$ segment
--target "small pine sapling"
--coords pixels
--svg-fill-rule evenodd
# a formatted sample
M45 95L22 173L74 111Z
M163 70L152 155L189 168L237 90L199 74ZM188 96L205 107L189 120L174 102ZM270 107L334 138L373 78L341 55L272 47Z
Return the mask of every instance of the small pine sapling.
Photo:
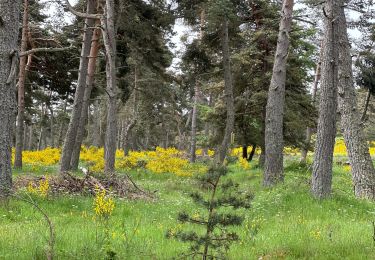
M231 180L221 181L221 178L227 174L227 168L223 166L213 166L208 171L208 173L201 177L200 180L204 186L209 188L209 194L204 194L197 192L190 194L193 201L203 209L202 212L191 215L185 212L179 213L178 220L182 223L188 223L204 227L199 231L180 231L170 230L166 233L168 238L175 238L183 242L190 243L190 252L182 256L184 257L198 257L204 260L209 259L225 259L231 244L239 240L239 236L235 232L228 230L229 227L240 226L245 218L233 212L233 209L245 208L246 209L250 207L250 203L253 197L250 193L244 193L239 191L239 185ZM193 226L194 230L198 226Z

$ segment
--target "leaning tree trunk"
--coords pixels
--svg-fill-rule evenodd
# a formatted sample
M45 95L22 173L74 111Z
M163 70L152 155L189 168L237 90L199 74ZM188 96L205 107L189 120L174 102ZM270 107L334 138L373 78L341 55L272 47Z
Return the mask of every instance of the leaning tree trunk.
M27 60L27 56L20 57L18 88L18 109L16 131L16 136L15 155L14 168L22 168L22 157L23 143L24 123L25 93L26 68ZM21 49L19 50L24 53L27 49L28 27L28 20L29 4L28 0L24 0L24 9L22 27Z
M73 152L71 156L71 169L74 170L78 169L81 146L83 142L85 131L88 121L88 113L90 102L90 98L91 94L94 84L96 65L97 58L100 48L99 40L101 36L101 30L98 28L96 28L93 35L91 46L89 63L88 64L88 69L86 82L86 86L84 94L83 102L82 106L81 117L77 131L77 134L74 149L73 147Z
M229 148L231 136L234 128L235 114L234 102L233 91L233 83L231 70L230 57L229 45L228 26L229 23L227 19L225 19L222 26L222 32L221 37L223 57L224 77L225 88L224 93L225 93L226 111L226 124L224 136L220 147L218 151L218 162L222 164L224 162L227 152Z
M329 196L331 192L332 176L333 152L335 141L336 129L337 95L338 73L337 62L338 64L338 51L337 47L338 31L338 25L336 17L339 13L340 7L340 3L334 0L327 0L325 4L324 32L323 47L323 51L321 89L319 111L319 116L317 130L317 139L315 149L311 187L313 195L317 198L324 198Z
M349 160L351 167L355 196L361 198L375 199L375 171L369 151L367 141L366 142L361 122L361 118L360 113L357 108L357 98L353 82L352 59L350 51L350 45L347 32L347 24L345 14L343 1L341 0L338 22L339 37L338 41L339 55L338 75L339 79L338 84L338 100L339 110L341 117L341 125L344 138L348 153Z
M87 73L91 43L93 31L93 26L95 21L92 19L86 18L84 29L83 40L80 60L78 80L75 95L74 103L71 117L65 139L64 144L62 151L60 165L60 172L65 172L70 170L70 165L72 153L75 146L75 142L79 125L80 123L82 108L83 99L85 90ZM87 0L87 13L92 14L95 9L95 0Z
M114 172L115 168L116 141L117 139L117 98L116 69L116 50L115 27L114 21L115 19L115 5L114 0L106 0L106 5L104 9L104 16L102 20L103 34L103 39L106 52L106 79L107 83L106 90L108 97L107 110L107 124L105 140L105 172L110 173Z
M282 10L283 15L281 19L273 72L269 89L266 112L265 145L265 166L263 182L263 186L272 186L281 181L283 181L283 149L284 145L283 138L283 118L285 98L286 69L289 45L290 43L289 34L292 24L292 15L294 4L294 0L284 0Z
M0 112L0 179L0 197L3 198L7 197L10 193L12 185L11 153L12 133L13 115L15 111L15 87L16 69L18 65L17 55L18 26L19 17L20 1L14 0L0 0Z

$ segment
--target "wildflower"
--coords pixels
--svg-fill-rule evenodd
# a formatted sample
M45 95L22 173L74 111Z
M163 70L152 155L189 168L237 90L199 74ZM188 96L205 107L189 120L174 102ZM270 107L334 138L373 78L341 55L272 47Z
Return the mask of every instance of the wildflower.
M103 188L101 191L98 187L96 190L96 194L93 205L96 216L107 219L110 217L115 207L115 205L113 199L107 196L106 197L106 192Z

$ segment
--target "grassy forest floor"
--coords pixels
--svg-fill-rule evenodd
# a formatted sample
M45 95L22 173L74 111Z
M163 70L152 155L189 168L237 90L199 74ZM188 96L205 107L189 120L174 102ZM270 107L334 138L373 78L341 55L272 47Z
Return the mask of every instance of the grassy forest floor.
M230 165L230 173L224 178L231 178L241 184L240 189L250 190L255 194L251 209L239 211L246 217L243 226L232 228L240 235L240 242L233 244L228 253L228 259L375 259L375 249L373 221L375 221L375 203L355 199L352 193L350 173L342 166L336 165L334 169L333 194L331 199L320 201L313 199L310 195L309 188L310 170L300 166L293 159L287 161L285 170L286 176L285 183L271 190L262 187L261 170L253 167L249 170L244 170L236 165ZM191 226L179 224L176 218L181 209L197 215L200 210L189 197L189 193L199 187L196 179L191 177L181 177L170 174L154 174L144 170L138 170L130 173L134 181L145 190L154 191L157 196L156 200L135 200L115 199L115 208L109 220L110 246L119 259L170 259L188 251L188 245L166 237L167 230L189 229ZM54 226L56 236L54 250L55 259L105 259L103 235L104 231L103 225L96 218L93 209L93 196L63 195L44 198L35 198L39 206L46 211ZM8 204L0 207L0 259L45 259L49 236L48 227L42 215L30 205L17 199L11 199ZM53 174L58 167L31 174ZM28 173L24 172L15 172L15 179Z

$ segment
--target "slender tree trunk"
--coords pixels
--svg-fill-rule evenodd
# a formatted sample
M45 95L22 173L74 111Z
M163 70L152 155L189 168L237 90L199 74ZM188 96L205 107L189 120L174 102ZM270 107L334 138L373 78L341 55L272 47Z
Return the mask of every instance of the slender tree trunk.
M321 89L319 111L319 115L317 131L317 139L315 149L312 178L312 193L317 198L323 198L327 197L331 194L332 174L333 152L335 141L336 129L337 95L338 73L337 62L338 64L338 50L337 46L338 32L337 19L340 9L340 2L333 0L327 0L325 4L324 32L323 49L322 72Z
M290 42L289 35L292 24L292 16L294 4L294 0L284 0L282 10L283 15L281 20L276 53L271 82L269 89L266 113L265 145L265 167L263 183L264 186L272 186L284 179L283 168L283 149L284 145L283 138L283 118L285 98L286 64L287 66L288 51Z
M116 54L115 23L114 25L115 17L115 5L114 0L106 0L106 5L104 9L104 18L102 19L103 35L104 44L106 52L106 76L107 84L106 91L108 95L107 112L107 126L105 140L105 172L110 173L115 172L115 160L117 133L117 98L116 67Z
M369 89L366 97L364 109L362 114L361 121L363 124L366 120L366 117L369 104L370 100L372 93L371 95L371 90Z
M33 130L33 124L31 124L29 128L29 137L28 150L33 150L34 135Z
M221 36L223 59L224 75L225 87L224 94L225 92L226 111L227 109L226 124L225 131L223 139L218 151L218 162L223 163L230 145L230 141L234 126L235 114L234 102L233 91L233 84L231 68L230 57L229 42L228 29L229 23L226 17L222 26L222 32Z
M74 149L81 116L83 99L85 90L87 73L88 69L89 56L91 47L91 43L93 31L93 27L95 20L86 18L85 22L81 55L80 62L78 80L75 95L74 103L71 117L65 139L64 144L62 151L60 165L60 172L65 172L70 170L71 157ZM87 13L92 14L95 9L95 0L87 0Z
M314 81L312 96L312 103L315 107L317 91L321 76L321 61L323 57L322 56L323 52L322 51L322 47L321 45L321 49L318 63L317 63ZM311 127L307 127L306 130L306 135L305 142L304 146L301 151L301 158L300 163L302 164L306 164L307 156L309 150L311 145L311 137L313 133L313 129Z
M265 126L266 110L266 106L264 106L262 112L262 117L263 123L261 126L261 134L260 132L261 140L260 146L261 150L261 153L259 157L259 166L260 168L264 168L265 162Z
M44 121L43 123L45 116L45 109L44 104L42 104L40 118L40 127L38 143L37 148L38 151L42 150L42 146L44 131Z
M242 148L242 158L247 159L248 157L248 151L247 150L248 146L247 145L243 145Z
M101 115L99 107L100 107L100 104L98 100L97 99L94 103L94 110L93 112L95 116L94 115L93 122L94 125L92 133L93 137L93 141L92 145L96 147L100 147L101 143Z
M77 131L77 134L75 144L71 157L71 169L76 170L78 169L81 146L83 142L85 131L88 121L88 113L90 102L90 98L92 90L94 85L96 66L97 57L100 49L99 41L101 36L101 31L98 27L94 32L92 39L91 47L88 65L88 69L86 83L82 106L81 117Z
M254 144L252 145L252 149L248 158L248 160L250 163L253 159L253 157L255 153L257 146L258 145Z
M17 44L19 27L17 21L19 21L19 17L20 1L14 0L0 0L0 112L0 179L0 198L6 198L10 193L12 186L11 151L12 135L12 127L15 109L15 88L16 68L18 65L17 56L16 52L18 48Z
M198 99L199 91L198 82L195 83L194 92L194 101L192 115L191 134L190 154L190 162L194 163L196 160L196 141L197 123L197 119L198 113L197 109L198 105Z
M339 38L338 40L339 56L338 75L339 79L338 84L338 104L341 117L341 125L347 150L353 178L354 192L356 197L362 198L375 199L375 171L369 151L368 145L366 141L361 123L360 113L357 108L357 99L353 81L352 60L347 30L347 23L344 8L344 1L340 0L340 12L338 15Z
M16 143L14 167L17 168L22 168L22 157L23 143L24 123L25 93L26 68L27 60L27 56L21 56L20 59L19 71L18 90L18 109L16 131ZM19 50L24 53L27 49L28 27L28 22L29 4L28 0L24 0L24 9L22 27L21 49Z
M59 134L58 139L58 144L59 148L61 146L63 142L64 130L65 122L62 121L60 124ZM67 104L68 96L67 96L63 104L63 114L65 115L67 108Z
M53 108L51 107L49 107L50 111L50 118L51 116L50 121L50 147L55 147L55 136L54 131L55 133L54 128L54 117Z
M198 108L199 96L200 92L199 87L199 80L197 75L195 82L194 93L194 102L192 116L191 134L190 155L190 162L194 163L196 160L196 140L197 128ZM204 35L204 31L203 29L205 21L205 12L203 8L200 13L200 37L199 35L200 41L200 45L202 39Z

